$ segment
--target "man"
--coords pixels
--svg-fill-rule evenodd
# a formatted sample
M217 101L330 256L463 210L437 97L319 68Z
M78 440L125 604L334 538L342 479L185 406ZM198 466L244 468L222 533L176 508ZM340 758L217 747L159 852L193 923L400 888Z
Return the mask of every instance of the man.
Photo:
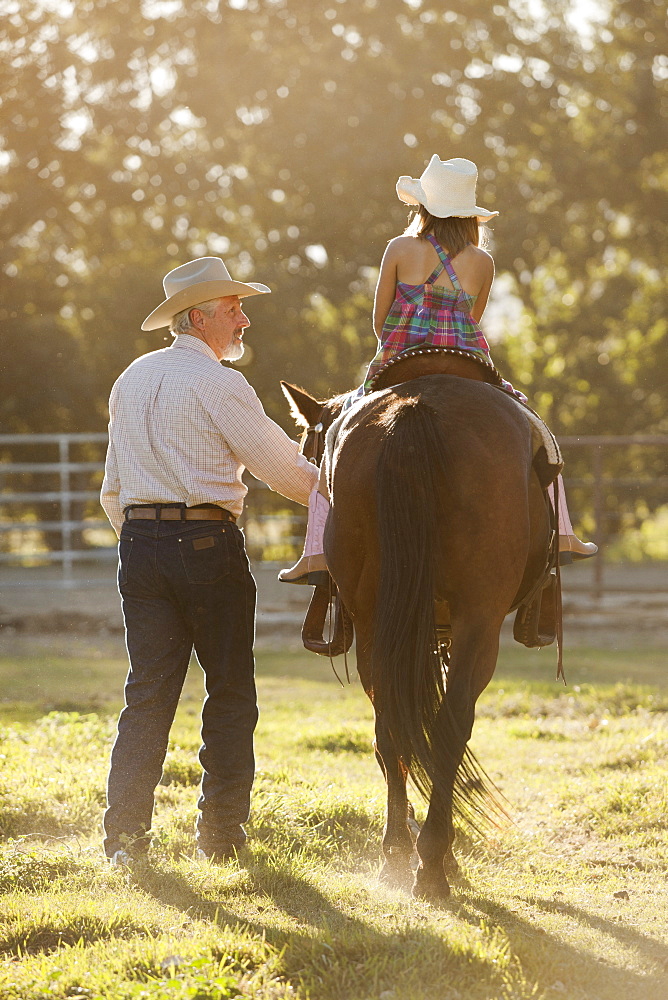
M250 324L241 307L241 298L271 291L265 285L233 281L221 258L204 257L178 267L164 278L165 299L141 325L145 332L168 326L176 339L170 347L140 357L127 368L114 384L110 399L109 442L101 502L119 537L119 580L130 665L108 781L108 807L104 817L106 854L116 864L126 864L148 850L155 788L160 779L170 730L193 648L204 671L207 696L203 707L201 761L203 772L197 833L199 855L213 859L227 858L244 845L254 771L253 734L257 719L253 653L255 590L241 533L235 524L247 491L240 478L245 467L279 493L305 505L318 477L317 469L299 454L297 445L265 413L252 387L240 373L218 362L242 357L244 331Z

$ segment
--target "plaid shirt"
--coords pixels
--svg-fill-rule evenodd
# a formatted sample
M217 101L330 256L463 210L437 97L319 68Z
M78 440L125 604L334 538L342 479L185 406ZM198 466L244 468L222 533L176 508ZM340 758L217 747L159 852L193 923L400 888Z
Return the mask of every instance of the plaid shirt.
M113 386L110 399L109 445L100 502L119 535L125 507L137 504L184 502L188 507L213 502L239 516L247 489L241 479L244 468L281 494L306 505L311 490L317 485L318 469L299 454L298 446L265 412L255 392L240 372L221 365L212 350L197 338L184 334L177 336L170 347L141 356L124 371Z
M470 314L476 298L462 289L449 256L432 235L428 233L427 238L439 255L440 262L423 284L415 285L397 282L395 299L383 325L379 350L369 366L364 382L365 390L370 388L370 381L390 359L404 351L418 346L452 348L469 351L491 363L489 346L478 324ZM433 284L445 268L452 283L453 289ZM526 398L503 379L503 388L522 399Z

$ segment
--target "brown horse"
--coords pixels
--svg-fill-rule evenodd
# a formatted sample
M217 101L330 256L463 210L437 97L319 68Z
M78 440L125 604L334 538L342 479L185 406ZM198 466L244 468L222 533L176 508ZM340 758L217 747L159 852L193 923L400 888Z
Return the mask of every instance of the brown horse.
M341 424L332 465L332 505L325 533L326 560L356 630L358 674L375 710L376 755L388 782L387 819L383 837L384 879L402 885L409 879L413 844L408 822L411 812L405 787L408 772L430 805L416 844L419 861L412 894L438 902L451 893L446 875L456 869L452 848L454 836L453 813L474 823L491 808L484 777L467 745L472 731L476 701L494 674L502 622L519 597L544 570L551 529L549 508L534 469L530 427L519 406L502 391L486 383L448 375L430 375L370 394ZM342 397L322 404L301 390L283 385L305 427L305 453L342 406ZM437 627L449 621L451 640L447 653L438 639Z

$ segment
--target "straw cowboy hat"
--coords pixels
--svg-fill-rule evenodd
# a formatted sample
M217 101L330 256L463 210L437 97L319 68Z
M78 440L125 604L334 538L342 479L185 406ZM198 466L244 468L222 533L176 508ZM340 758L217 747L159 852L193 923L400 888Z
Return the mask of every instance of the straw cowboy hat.
M499 214L475 205L476 197L477 167L472 161L461 158L454 158L443 162L435 153L419 179L401 175L396 185L397 195L407 205L423 205L431 215L441 218L456 217L477 217L479 222L484 222Z
M235 295L242 297L264 293L268 293L272 290L262 283L246 283L233 280L222 259L215 257L202 257L182 265L169 272L163 280L165 299L144 321L141 327L142 331L152 331L168 325L177 313L206 301L226 296Z

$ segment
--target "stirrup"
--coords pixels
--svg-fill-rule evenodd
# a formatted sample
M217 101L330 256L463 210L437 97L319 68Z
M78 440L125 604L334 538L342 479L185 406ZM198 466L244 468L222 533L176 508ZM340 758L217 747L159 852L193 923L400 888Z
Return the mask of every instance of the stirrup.
M346 653L351 647L354 636L353 624L347 611L340 598L336 586L327 573L328 582L315 588L303 623L302 636L303 645L308 650L322 656L333 657ZM334 630L330 641L324 640L324 624L332 602L334 602Z
M558 587L556 577L552 572L548 577L543 587L533 599L528 604L520 605L517 610L514 624L513 635L516 641L530 648L539 648L553 643L557 637L558 603Z
M307 585L316 586L327 585L329 574L327 570L312 570L294 578L288 578L279 574L278 578L279 582L301 585Z

